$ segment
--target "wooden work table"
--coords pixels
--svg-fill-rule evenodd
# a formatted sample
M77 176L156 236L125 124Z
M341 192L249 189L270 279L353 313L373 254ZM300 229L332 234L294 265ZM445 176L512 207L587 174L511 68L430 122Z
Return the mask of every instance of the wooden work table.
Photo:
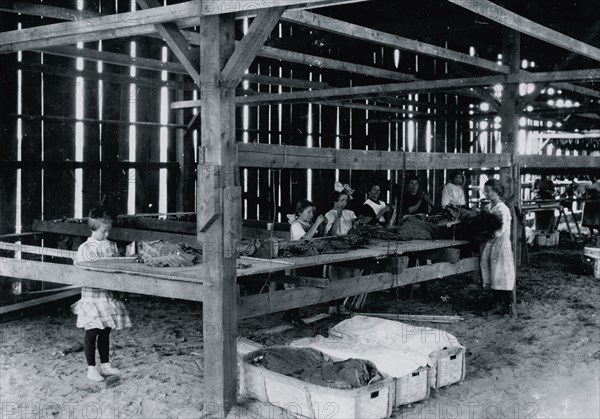
M131 262L128 258L81 263L76 266L57 263L5 258L0 261L0 275L4 276L90 287L97 287L120 291L198 301L204 301L204 285L209 285L203 264L191 267L159 268ZM241 297L239 317L251 317L272 312L319 303L335 299L448 276L478 269L478 257L469 257L454 263L444 262L404 269L401 273L395 272L386 272L331 282L325 280L321 288L309 286ZM342 253L290 258L262 259L241 257L237 260L252 266L237 270L238 281L243 281L245 277L263 274L280 273L287 270L354 260L397 256L465 245L467 241L449 240L429 240L395 241L373 240L365 247ZM31 253L40 248L12 245L3 249Z

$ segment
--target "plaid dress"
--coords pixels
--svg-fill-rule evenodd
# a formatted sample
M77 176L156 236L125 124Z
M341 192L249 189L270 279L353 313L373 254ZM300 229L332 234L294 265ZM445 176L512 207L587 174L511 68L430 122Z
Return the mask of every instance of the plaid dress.
M485 243L481 252L480 263L484 288L489 288L496 290L512 291L515 285L515 278L516 274L513 254L510 240L511 218L510 211L506 205L501 201L491 208L491 212L501 217L503 224L502 228L495 232L495 237Z
M77 327L87 329L104 329L108 327L115 329L119 329L130 327L131 323L128 311L123 302L115 298L112 292L103 289L83 287L81 294L82 299L71 306L72 310L77 316ZM99 241L91 237L79 247L76 261L92 261L96 260L100 257L109 257L118 256L118 251L115 243L107 240Z

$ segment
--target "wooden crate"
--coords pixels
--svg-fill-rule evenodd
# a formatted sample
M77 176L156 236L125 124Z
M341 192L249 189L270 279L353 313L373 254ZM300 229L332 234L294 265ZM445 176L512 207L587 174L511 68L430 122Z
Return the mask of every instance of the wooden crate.
M429 369L429 387L436 389L450 385L461 381L464 379L466 372L465 349L460 347L452 347L452 348L435 351L429 355L433 368Z
M421 367L412 373L402 377L398 377L394 378L395 384L395 396L394 407L396 407L424 400L429 397L430 389L428 378L430 367Z
M240 366L240 392L242 396L273 404L288 411L294 415L312 418L386 418L390 416L393 409L394 395L394 380L390 378L361 388L344 390L320 386L289 377L251 364L250 361L253 357L253 352L244 356Z
M537 246L542 247L554 247L558 245L559 241L559 232L557 231L552 232L540 231L535 231L535 242Z

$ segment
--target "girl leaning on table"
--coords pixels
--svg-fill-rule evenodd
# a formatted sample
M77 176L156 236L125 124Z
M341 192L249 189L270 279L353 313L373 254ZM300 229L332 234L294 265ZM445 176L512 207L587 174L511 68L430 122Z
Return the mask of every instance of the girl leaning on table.
M109 360L109 337L112 329L120 329L130 327L131 323L127 309L121 301L115 298L110 291L98 288L83 287L81 293L81 299L72 306L72 310L77 316L76 327L85 329L84 344L84 352L88 366L87 379L99 382L104 381L104 376L118 375L121 371L112 366ZM112 218L103 208L98 208L91 211L88 220L88 224L91 230L91 236L78 249L75 263L98 261L100 258L113 257L118 257L119 253L115 243L107 240L112 224ZM96 346L97 346L101 364L97 369L95 357Z
M504 188L501 182L496 179L489 179L484 186L484 195L491 201L489 209L490 212L497 215L502 221L502 227L494 232L494 236L484 243L481 252L480 264L484 288L493 290L495 295L496 303L497 310L507 311L508 304L511 300L513 288L515 287L515 266L510 236L511 232L511 216L510 211L506 204L501 200L504 194Z
M311 200L303 199L297 203L294 215L288 215L288 220L291 224L290 229L290 241L295 241L305 239L311 239L317 235L322 231L325 218L323 215L319 215L314 222L312 222L316 209L315 205ZM304 325L300 315L300 309L296 308L285 311L283 318L284 320L296 325ZM296 286L289 284L283 284L286 289L294 288ZM300 273L300 270L295 270L295 273Z
M346 209L349 199L351 199L354 191L349 185L336 182L334 188L335 190L333 200L333 209L325 214L326 224L325 231L325 235L330 236L335 236L346 235L357 222L357 217L353 211ZM328 276L331 281L361 276L362 268L353 265L352 261L339 263L330 264L328 268ZM335 300L330 302L329 307L329 314L340 313L345 311L342 305L343 300Z

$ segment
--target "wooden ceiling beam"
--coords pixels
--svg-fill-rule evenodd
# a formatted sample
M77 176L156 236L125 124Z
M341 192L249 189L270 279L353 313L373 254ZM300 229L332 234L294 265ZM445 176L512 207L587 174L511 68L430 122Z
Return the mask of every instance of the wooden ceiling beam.
M195 51L187 39L183 35L180 30L174 22L168 22L155 24L155 28L184 68L196 85L200 86L200 62L199 51ZM143 9L148 10L161 7L160 3L156 0L136 0L137 4Z
M177 74L187 74L186 70L181 64L172 62L163 62L159 60L137 57L133 57L123 54L104 51L99 51L88 48L84 48L80 49L73 46L58 46L49 48L35 49L32 51L58 56L73 58L82 58L86 60L106 63L121 66L135 66L141 69L159 71L166 71Z
M522 73L507 75L484 76L480 77L447 79L409 82L326 89L304 92L287 92L279 94L259 94L252 97L238 98L241 103L249 104L300 103L322 99L329 100L336 100L364 98L371 98L393 93L406 93L437 92L457 88L481 86L488 86L496 84L540 82L549 81L584 80L588 81L600 79L600 69L587 69L585 70L577 70L557 72Z
M475 66L499 73L508 74L509 70L506 66L500 65L495 62L472 56L438 46L406 38L325 16L306 11L294 10L287 10L282 17L282 20L341 35L390 47L409 51L451 61Z
M255 59L258 52L280 19L285 8L278 8L260 10L240 42L235 45L235 50L230 58L221 72L221 79L225 85L231 88L237 86L241 81L245 71L247 70Z
M229 13L235 13L237 17L245 17L254 15L258 10L280 6L284 6L288 9L299 8L313 8L360 2L365 0L301 0L271 1L263 2L252 0L237 0L233 2L223 2L196 0L186 2L125 13L98 16L76 21L52 24L19 30L3 32L0 38L0 53L5 53L57 45L69 44L138 35L144 35L155 32L154 24L179 21L177 26L184 27L197 26L200 22L200 17L205 16Z
M519 15L488 0L447 0L450 2L507 27L532 37L573 52L596 61L600 61L600 49L551 29Z

